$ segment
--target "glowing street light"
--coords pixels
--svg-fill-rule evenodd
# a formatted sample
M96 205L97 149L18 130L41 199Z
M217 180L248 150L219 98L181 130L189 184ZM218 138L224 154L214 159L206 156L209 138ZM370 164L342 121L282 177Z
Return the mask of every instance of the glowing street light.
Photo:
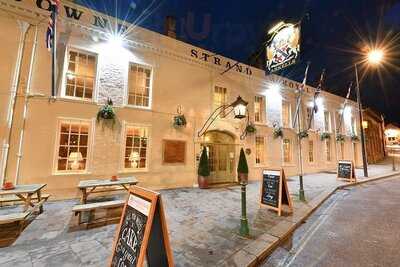
M379 49L373 49L368 52L367 57L368 63L375 65L380 64L382 61L384 57L384 53L383 50Z

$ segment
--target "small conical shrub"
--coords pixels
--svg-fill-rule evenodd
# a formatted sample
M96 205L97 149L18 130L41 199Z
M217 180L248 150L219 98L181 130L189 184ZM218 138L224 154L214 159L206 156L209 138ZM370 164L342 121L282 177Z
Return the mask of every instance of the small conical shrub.
M198 170L198 174L199 176L208 177L210 174L209 162L207 154L207 150L206 147L204 147L201 155Z
M239 159L237 171L240 174L248 174L248 166L245 154L243 148L241 148Z

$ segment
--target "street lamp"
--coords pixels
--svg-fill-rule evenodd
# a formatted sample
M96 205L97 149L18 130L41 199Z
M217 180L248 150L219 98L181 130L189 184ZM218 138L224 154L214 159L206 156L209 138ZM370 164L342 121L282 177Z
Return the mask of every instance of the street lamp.
M359 82L358 73L357 63L355 63L354 68L355 66L356 86L357 100L359 112L360 129L362 148L363 165L364 177L368 177L367 155L366 152L365 137L364 128L362 124L363 121L362 106L360 94ZM366 56L366 62L370 64L371 65L377 65L381 63L384 57L384 51L380 49L370 49Z

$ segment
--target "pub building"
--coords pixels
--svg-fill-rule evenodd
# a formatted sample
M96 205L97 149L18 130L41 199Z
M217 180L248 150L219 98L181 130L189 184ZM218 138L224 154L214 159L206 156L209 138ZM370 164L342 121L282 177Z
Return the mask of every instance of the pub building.
M116 19L67 1L62 1L59 11L57 27L57 56L56 97L49 100L51 93L51 55L44 42L49 13L49 0L0 0L0 59L0 99L1 181L10 181L16 184L47 183L46 190L56 198L78 197L77 183L82 180L101 178L107 179L114 176L136 176L141 186L155 189L197 186L197 167L202 147L207 147L210 160L211 175L208 182L212 185L236 183L237 179L236 171L240 148L245 149L249 167L249 180L261 180L262 169L283 167L287 176L298 174L298 152L296 131L292 127L296 93L299 83L276 75L265 75L265 71L235 61L177 40L172 28L164 35L136 26L132 29L128 23L119 22L117 28L129 33L122 39L114 33ZM360 143L351 141L350 136L358 133L357 106L351 100L345 109L341 131L346 137L344 142L336 142L335 131L338 125L344 99L324 91L317 102L319 110L315 115L308 138L302 140L304 173L312 173L336 169L338 159L352 159L358 167L362 162ZM240 137L245 126L245 120L234 119L232 114L220 115L202 136L198 137L198 132L215 109L224 104L232 103L239 95L247 102L250 119L257 131L247 135L243 141ZM314 87L306 86L302 106L302 126L306 125L313 108ZM116 116L116 122L96 121L97 113L111 98ZM282 126L283 137L273 138L273 124ZM186 125L177 124L177 115L185 117ZM320 135L326 131L332 138L321 140Z

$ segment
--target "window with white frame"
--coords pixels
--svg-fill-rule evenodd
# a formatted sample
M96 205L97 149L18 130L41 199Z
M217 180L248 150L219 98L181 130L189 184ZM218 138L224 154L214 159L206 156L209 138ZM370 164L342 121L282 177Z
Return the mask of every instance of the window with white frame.
M330 112L328 111L324 111L324 128L325 132L331 132L331 123Z
M341 159L344 159L345 155L344 153L345 151L344 152L345 148L345 145L342 141L340 144L341 155Z
M342 116L342 112L339 111L336 113L337 115L336 114L337 118L337 126L336 126L338 129L337 128L338 132L338 133L343 134L343 132L344 126L343 128L344 122L344 118Z
M254 118L255 122L263 122L264 118L264 111L263 113L264 105L265 101L263 96L255 96L254 107Z
M330 139L326 139L325 142L325 153L326 159L327 161L331 161L331 141Z
M87 166L89 145L90 122L81 120L62 120L59 124L59 137L58 142L57 149L56 172L83 172L87 170Z
M265 153L265 138L262 136L257 136L255 137L256 145L256 164L260 164L264 163Z
M357 127L357 122L355 117L353 115L351 119L352 134L357 135L358 132Z
M94 87L96 74L96 56L90 53L74 50L68 50L68 66L65 77L65 87L64 96L74 98L85 100L92 100L93 96Z
M216 86L214 87L213 100L213 108L214 110L219 107L227 104L227 88ZM224 112L219 116L223 117L225 116Z
M149 131L148 127L131 126L127 125L125 129L125 141L124 164L124 170L135 170L146 169L148 165L148 145Z
M312 115L314 111L312 107L307 107L306 112L306 127L308 127L309 125L308 126L309 122L311 125L310 125L310 129L314 129L314 119L310 120L313 115Z
M128 82L128 99L127 103L130 105L140 107L150 107L150 102L151 80L151 75L152 71L151 68L146 67L138 64L130 63L129 67Z
M292 162L292 144L290 139L283 139L283 159L284 163L288 163Z
M286 128L290 128L291 126L291 107L290 103L286 101L282 101L282 126Z
M313 140L309 140L308 143L308 159L309 163L313 163L314 161L314 142Z

